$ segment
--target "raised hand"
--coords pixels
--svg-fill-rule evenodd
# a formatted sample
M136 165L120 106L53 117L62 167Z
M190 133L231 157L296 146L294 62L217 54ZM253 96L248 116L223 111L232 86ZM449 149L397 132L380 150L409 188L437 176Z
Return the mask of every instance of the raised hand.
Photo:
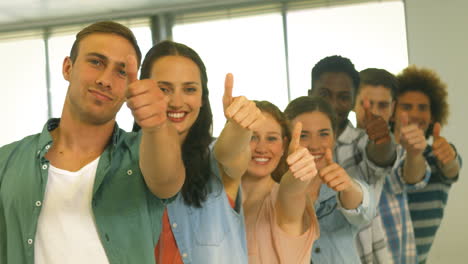
M440 122L439 124L438 122L434 124L433 131L433 146L432 144L433 153L442 165L445 165L450 162L454 160L455 160L456 154L454 150L444 137L441 137L440 134L441 129Z
M226 75L225 84L225 91L223 97L223 103L224 113L227 119L234 122L243 128L250 130L253 130L261 124L261 121L265 119L262 113L257 107L254 102L249 100L245 96L234 97L232 96L233 84L233 77L230 73Z
M410 124L409 121L408 115L406 112L402 112L400 118L400 143L407 152L407 154L415 156L416 155L422 154L427 145L427 142L425 138L424 131L415 124Z
M226 111L231 104L233 100L232 94L233 88L233 84L234 82L232 73L227 73L225 79L225 88L223 96L223 108L226 118L228 118Z
M164 124L167 118L167 111L168 99L158 87L155 81L150 79L140 80L137 79L137 64L134 56L128 56L126 66L128 84L127 97L127 105L130 109L135 120L142 129L144 131L152 131L158 128L163 124Z
M332 152L330 148L328 148L325 153L324 157L326 162L326 166L319 171L319 175L323 182L329 187L338 192L343 191L349 188L352 184L352 180L345 170L339 165L333 161Z
M288 151L287 163L289 164L289 170L282 178L280 184L275 207L277 223L282 230L289 234L297 236L304 233L304 226L307 225L306 219L304 216L308 214L307 209L309 193L309 188L313 179L317 178L317 171L313 157L306 148L299 145L299 142L302 129L302 123L297 122L294 127ZM311 199L316 199L316 196Z
M307 149L303 147L299 144L302 127L302 123L298 121L295 125L289 147L288 154L287 162L289 166L289 169L294 178L298 179L302 181L309 181L317 175L317 171L315 163L314 158Z
M375 144L381 144L389 142L391 140L390 135L390 131L387 122L380 116L375 115L371 112L370 107L370 103L368 99L364 97L363 106L365 113L365 117L364 121L365 129L369 139L370 140L375 142Z

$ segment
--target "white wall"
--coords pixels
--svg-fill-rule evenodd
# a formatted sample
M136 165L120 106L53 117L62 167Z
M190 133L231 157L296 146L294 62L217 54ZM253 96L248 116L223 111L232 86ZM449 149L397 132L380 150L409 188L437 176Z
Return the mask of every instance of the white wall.
M448 85L450 112L449 124L443 129L442 134L455 144L465 161L465 168L462 169L459 182L453 185L449 198L446 214L429 257L429 263L468 263L468 174L466 168L466 163L468 159L468 139L467 141L468 124L466 116L468 111L468 88L467 84L468 70L468 14L468 1L464 0L406 0L407 31L408 37L409 63L434 69Z

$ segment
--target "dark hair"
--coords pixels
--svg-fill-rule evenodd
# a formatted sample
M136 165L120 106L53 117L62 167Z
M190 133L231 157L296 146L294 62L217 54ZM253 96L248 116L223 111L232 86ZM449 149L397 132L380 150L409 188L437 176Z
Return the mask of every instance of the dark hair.
M407 92L415 91L416 92L420 92L424 94L429 98L431 115L433 122L438 122L442 125L446 125L449 114L449 107L447 101L448 94L446 84L442 82L442 81L435 71L425 68L419 68L413 65L404 69L401 73L396 76L399 82L400 87L397 91L397 98ZM426 138L432 135L432 123L426 132Z
M292 120L298 116L304 113L312 112L317 111L322 113L326 115L329 119L331 123L334 134L337 136L336 133L338 125L336 116L335 112L333 108L327 101L320 97L316 96L311 97L309 96L303 96L295 99L289 103L284 111L285 116L288 120Z
M76 37L71 49L70 54L70 58L73 64L75 62L78 55L79 45L81 41L86 37L92 34L98 33L102 33L115 34L124 38L128 40L131 44L135 50L137 58L137 65L139 66L141 61L142 55L136 39L133 33L130 29L123 25L112 21L100 21L102 22L97 22L86 27L76 34Z
M291 139L291 133L289 123L285 116L278 107L270 102L266 101L254 101L257 107L263 112L269 113L281 127L281 134L282 138L287 137L283 144L285 153L281 158L277 166L271 175L276 182L280 182L282 176L288 171L288 166L286 162L287 154L289 143Z
M315 65L312 70L311 75L311 90L315 89L314 88L314 82L320 78L322 74L330 72L338 73L342 72L348 75L351 79L353 84L354 91L354 95L353 102L356 96L356 91L359 85L360 81L359 73L358 73L350 59L337 55L332 56L326 57L322 59L317 63Z
M394 75L387 71L383 69L372 68L368 68L363 70L359 73L360 77L360 85L358 89L358 94L360 89L363 85L382 86L390 90L391 95L393 100L397 99L396 98L396 93L399 86L398 81Z
M152 47L145 56L142 66L140 79L145 79L150 78L153 65L159 58L167 56L183 56L193 61L199 67L202 89L202 105L198 117L190 129L182 145L182 156L186 171L186 178L181 191L186 204L198 207L205 201L209 192L208 182L211 176L210 157L210 152L209 145L213 139L211 134L212 128L212 114L209 99L209 93L207 85L208 80L204 63L196 52L189 47L183 44L170 41L163 41ZM139 126L135 123L132 131L139 131Z

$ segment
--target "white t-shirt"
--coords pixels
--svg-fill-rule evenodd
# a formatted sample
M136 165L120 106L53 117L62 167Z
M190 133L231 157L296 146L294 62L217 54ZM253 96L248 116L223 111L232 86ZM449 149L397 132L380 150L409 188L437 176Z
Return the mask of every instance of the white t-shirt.
M109 263L98 234L92 209L91 204L94 181L99 160L99 156L98 158L85 166L78 171L72 172L56 168L51 165L48 172L48 180L41 212L39 216L37 231L35 241L35 264L94 263L98 264L105 263Z

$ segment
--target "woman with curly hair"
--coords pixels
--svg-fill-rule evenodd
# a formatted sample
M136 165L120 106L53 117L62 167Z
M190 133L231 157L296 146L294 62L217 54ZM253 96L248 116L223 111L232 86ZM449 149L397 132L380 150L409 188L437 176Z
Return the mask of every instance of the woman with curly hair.
M428 144L423 153L424 158L431 168L431 177L426 187L408 192L408 203L413 224L419 263L425 263L437 231L441 223L452 183L457 182L462 161L453 144L448 143L447 139L441 136L441 126L447 124L449 112L447 100L447 90L446 86L435 72L429 69L410 66L397 76L400 86L396 94L397 101L395 111L395 117L402 112L407 112L410 123L416 123L425 133L427 139L432 136L433 140L432 146Z

